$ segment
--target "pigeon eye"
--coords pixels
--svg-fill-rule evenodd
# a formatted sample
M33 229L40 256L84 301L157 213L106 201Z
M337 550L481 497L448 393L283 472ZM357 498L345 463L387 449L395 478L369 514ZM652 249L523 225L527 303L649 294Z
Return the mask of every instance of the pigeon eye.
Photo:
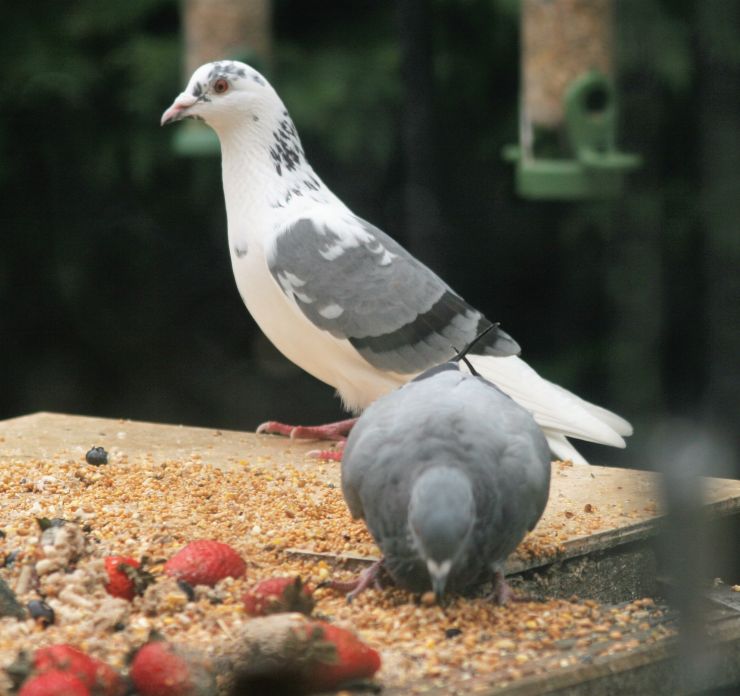
M219 78L214 82L213 86L214 92L218 94L222 94L229 90L229 84L227 80L223 78Z

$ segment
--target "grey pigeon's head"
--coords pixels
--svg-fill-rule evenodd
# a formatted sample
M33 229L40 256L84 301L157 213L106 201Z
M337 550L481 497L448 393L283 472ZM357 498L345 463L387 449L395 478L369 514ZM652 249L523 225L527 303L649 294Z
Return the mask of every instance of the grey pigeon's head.
M468 477L459 470L448 466L438 466L425 470L414 483L410 496L408 520L412 541L429 572L433 590L439 599L443 595L449 574L458 560L464 557L472 540L472 532L475 522L476 511L472 488Z
M265 78L253 68L241 62L224 60L206 64L198 68L193 74L185 89L162 115L161 126L187 118L194 118L204 120L217 131L227 130L233 124L242 123L247 119L257 122L262 114L283 110L282 102Z

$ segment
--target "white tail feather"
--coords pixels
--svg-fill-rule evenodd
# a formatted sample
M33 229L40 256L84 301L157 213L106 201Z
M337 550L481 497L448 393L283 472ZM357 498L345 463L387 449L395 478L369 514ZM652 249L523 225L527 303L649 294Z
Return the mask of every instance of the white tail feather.
M633 427L627 420L603 407L588 402L558 385L549 381L549 384L565 393L570 397L576 399L582 407L583 407L598 419L606 423L621 436L626 437L633 435Z
M570 461L575 464L580 465L589 465L589 463L567 439L561 434L556 434L546 431L544 431L550 450L557 459L563 461Z
M622 448L626 445L622 436L631 434L632 428L627 421L605 409L585 401L563 388L539 376L533 369L517 356L501 357L468 355L469 359L477 371L530 411L547 436L553 453L557 456L582 463L587 462L565 438L569 437Z

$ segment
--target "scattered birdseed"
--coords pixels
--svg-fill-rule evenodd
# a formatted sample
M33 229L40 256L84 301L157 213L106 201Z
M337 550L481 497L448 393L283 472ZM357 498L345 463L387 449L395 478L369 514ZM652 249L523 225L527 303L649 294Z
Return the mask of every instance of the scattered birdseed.
M167 639L205 651L210 658L220 656L249 620L241 600L247 588L268 577L298 575L313 586L330 576L346 577L357 572L359 559L377 557L379 552L362 521L351 520L339 486L339 463L298 462L287 447L271 456L229 459L229 466L212 466L206 449L172 459L153 454L116 451L105 468L80 470L80 456L66 451L36 459L26 456L0 456L0 492L4 537L0 539L0 559L15 553L13 563L0 569L0 578L14 592L21 606L42 598L55 613L55 622L42 631L33 619L0 618L0 668L12 663L19 650L68 641L125 672L126 655L156 630ZM501 607L484 598L450 598L443 607L395 588L366 590L351 604L329 588L315 589L316 614L355 630L365 642L381 652L383 665L377 677L384 686L411 693L482 678L494 684L571 667L581 661L661 640L673 631L661 608L644 599L614 607L576 598L513 602ZM617 520L643 515L639 508L620 501L565 519L562 509L583 511L585 503L570 492L568 477L583 476L583 468L556 462L552 474L567 481L553 486L552 509L509 561L514 564L556 555L575 537L605 530ZM248 562L245 578L227 578L213 587L182 588L163 574L164 563L187 542L211 538L229 544ZM148 559L147 568L158 580L144 595L128 601L107 594L103 557L117 554ZM36 518L65 519L51 542L42 541ZM23 483L49 477L42 490ZM10 685L0 670L0 693ZM224 432L219 443L234 435Z

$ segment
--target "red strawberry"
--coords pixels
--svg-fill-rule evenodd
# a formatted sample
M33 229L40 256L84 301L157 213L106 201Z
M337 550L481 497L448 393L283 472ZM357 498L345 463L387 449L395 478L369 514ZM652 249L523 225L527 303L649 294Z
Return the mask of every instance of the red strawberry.
M121 696L125 693L126 689L123 681L119 674L111 667L103 662L99 662L97 674L97 689L93 691L96 696Z
M274 613L289 612L299 612L310 616L314 606L312 595L312 590L308 585L304 585L300 576L294 578L286 577L277 577L269 578L260 582L245 593L242 598L246 612L252 616L263 616Z
M105 663L87 654L68 644L58 644L38 649L33 655L33 667L38 674L54 671L63 671L75 677L88 688L106 696L117 696L123 693L124 689L123 681L115 670Z
M232 654L228 650L221 656L236 668L238 690L231 693L263 693L262 688L269 683L282 693L308 693L331 691L348 682L369 679L380 667L380 656L375 650L365 645L351 632L320 620L312 620L299 613L281 613L251 619L243 624Z
M309 685L317 691L332 690L345 682L371 678L381 666L380 654L365 644L352 632L323 621L314 620L308 623L306 628L315 645L330 644L334 649L333 659L327 659L325 651L321 650L316 653L319 657L308 666L306 674Z
M141 647L135 655L129 673L139 696L206 696L214 693L213 677L203 662L178 651L172 644L157 640L152 640Z
M108 576L108 581L105 585L106 591L113 596L131 601L137 595L141 595L149 584L153 581L153 576L146 571L141 569L139 562L133 558L122 556L107 556L104 560L105 566Z
M227 577L239 578L245 574L246 564L233 548L226 544L213 540L197 540L189 543L174 555L164 566L164 572L175 578L184 580L191 585L206 585L213 586L219 581Z
M17 696L91 696L91 692L84 683L70 672L58 670L53 670L32 677L24 683Z
M136 654L131 665L130 676L138 692L143 696L182 696L193 693L193 684L190 678L188 665L186 661L175 653L171 645L165 642L153 641L142 646Z

